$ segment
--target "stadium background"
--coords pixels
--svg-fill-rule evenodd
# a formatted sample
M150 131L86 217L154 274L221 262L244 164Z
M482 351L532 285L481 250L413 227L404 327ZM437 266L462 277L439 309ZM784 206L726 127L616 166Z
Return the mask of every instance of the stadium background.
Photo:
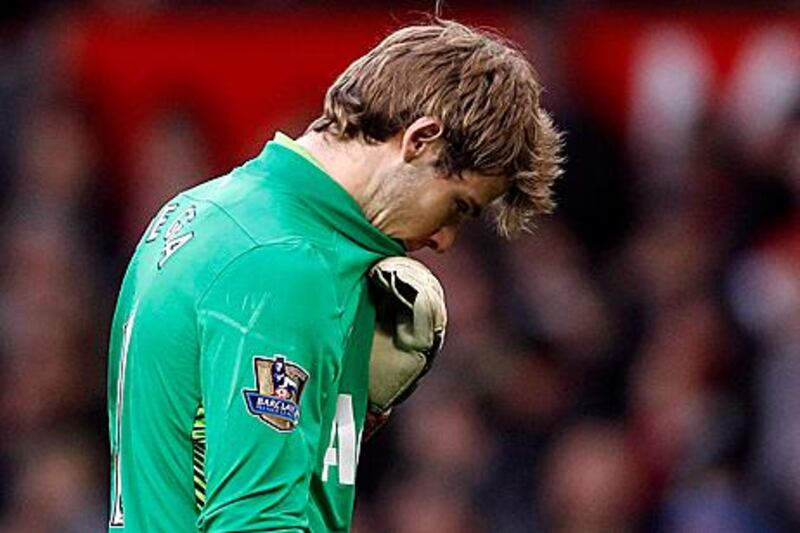
M444 15L500 29L526 47L548 89L545 100L567 133L568 171L558 187L559 213L541 224L535 236L506 245L479 223L464 231L450 255L423 254L448 289L451 321L448 344L435 372L381 434L362 449L355 531L412 533L560 531L762 532L800 530L800 10L792 2L624 4L599 1L531 2L449 2ZM89 2L9 1L0 5L0 530L4 532L82 532L103 530L107 512L106 339L118 283L135 241L156 208L175 191L223 172L255 153L277 128L296 136L319 109L325 88L347 63L404 21L419 20L434 2L237 2L98 0Z

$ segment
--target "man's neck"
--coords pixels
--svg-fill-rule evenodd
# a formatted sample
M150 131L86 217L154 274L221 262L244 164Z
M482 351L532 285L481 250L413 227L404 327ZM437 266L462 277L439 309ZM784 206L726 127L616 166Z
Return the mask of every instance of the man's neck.
M366 206L371 186L378 176L388 148L382 144L370 145L357 140L340 141L323 133L309 132L300 137L295 141L311 154L327 173L353 197L363 210Z

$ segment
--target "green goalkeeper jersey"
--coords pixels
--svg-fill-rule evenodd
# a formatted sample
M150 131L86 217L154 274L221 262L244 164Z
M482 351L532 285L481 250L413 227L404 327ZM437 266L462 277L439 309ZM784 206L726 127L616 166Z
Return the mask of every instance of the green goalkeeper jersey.
M112 326L109 368L109 425L112 457L110 530L134 532L349 531L355 494L355 475L367 405L368 372L375 311L368 297L366 271L377 259L405 253L402 246L369 223L352 197L285 136L269 143L259 156L228 174L180 194L160 210L139 242L124 279Z

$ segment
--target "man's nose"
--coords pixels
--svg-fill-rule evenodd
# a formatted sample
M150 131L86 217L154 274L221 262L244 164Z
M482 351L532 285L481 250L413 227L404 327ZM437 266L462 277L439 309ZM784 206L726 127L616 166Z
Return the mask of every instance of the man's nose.
M457 232L457 228L453 226L445 226L428 238L428 246L437 253L443 253L452 247L455 241Z

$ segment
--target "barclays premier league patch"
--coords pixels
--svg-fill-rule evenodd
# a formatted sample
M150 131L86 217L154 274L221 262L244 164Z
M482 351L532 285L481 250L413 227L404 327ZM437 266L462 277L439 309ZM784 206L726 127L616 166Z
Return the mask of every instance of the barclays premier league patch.
M248 412L252 415L257 417L278 431L285 432L292 431L298 423L300 414L300 399L304 388L309 376L307 372L298 365L287 361L284 355L276 354L271 358L257 356L253 359L256 384L256 389L244 389L243 392Z

